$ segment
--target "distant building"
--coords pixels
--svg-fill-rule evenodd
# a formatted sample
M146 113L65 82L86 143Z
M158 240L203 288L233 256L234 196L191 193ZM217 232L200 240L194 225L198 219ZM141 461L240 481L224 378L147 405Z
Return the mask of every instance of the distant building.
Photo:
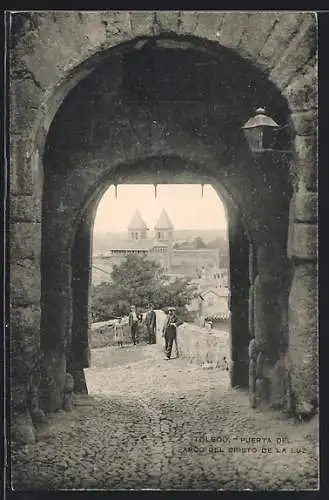
M200 319L201 318L208 318L206 317L221 319L227 319L229 316L229 306L228 302L229 298L229 289L226 287L220 286L218 287L210 287L200 292L198 296L192 300L190 304L186 307L192 312L197 312Z
M174 228L165 210L163 210L157 222L154 227L155 234L155 238L150 252L150 256L161 264L165 271L169 274L172 272L173 234Z
M224 287L218 288L211 288L202 293L201 314L204 317L218 317L224 319L228 317L229 313L229 303L228 305L229 293L228 288Z
M181 276L188 276L192 278L200 278L202 274L207 276L206 281L219 281L223 278L223 274L219 267L220 258L218 249L210 249L206 248L198 249L191 248L179 249L173 248L174 242L174 227L166 211L164 209L158 219L154 227L154 231L152 237L148 236L149 230L139 211L136 211L127 228L128 233L126 241L114 244L108 251L94 255L93 260L93 283L96 284L102 281L109 281L112 268L114 264L118 264L128 255L133 254L144 255L158 262L164 269L168 275Z

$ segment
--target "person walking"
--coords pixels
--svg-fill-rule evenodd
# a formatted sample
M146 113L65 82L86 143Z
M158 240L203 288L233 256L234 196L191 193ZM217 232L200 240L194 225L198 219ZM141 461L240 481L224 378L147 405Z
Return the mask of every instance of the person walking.
M153 304L149 304L148 309L145 320L147 328L148 334L148 340L149 344L155 344L156 342L156 314L153 308Z
M132 305L130 309L129 320L129 324L131 331L131 335L133 344L136 345L137 340L138 320L136 309L136 307Z
M176 317L176 311L175 307L168 307L168 314L165 320L163 327L163 335L165 339L165 349L166 355L164 359L170 361L173 344L175 341L177 353L177 358L179 355L177 345L177 327L184 323Z

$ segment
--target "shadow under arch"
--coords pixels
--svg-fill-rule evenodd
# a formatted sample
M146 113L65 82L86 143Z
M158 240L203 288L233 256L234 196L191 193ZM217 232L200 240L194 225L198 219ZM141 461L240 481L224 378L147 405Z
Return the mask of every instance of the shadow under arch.
M42 157L48 132L51 124L67 96L79 83L92 74L94 70L108 64L109 60L123 57L132 50L139 50L140 47L162 45L163 49L169 44L170 50L190 50L214 56L220 55L226 60L230 60L235 67L241 64L255 75L255 81L259 81L266 90L261 99L270 107L273 100L277 102L273 110L273 118L280 122L291 113L288 101L281 93L280 89L268 79L269 71L255 59L249 58L239 52L238 48L228 48L215 41L191 35L181 35L171 31L155 35L140 35L107 48L95 47L94 53L62 74L51 92L45 95L45 101L40 108L36 121L35 138L31 140L36 144L40 156Z

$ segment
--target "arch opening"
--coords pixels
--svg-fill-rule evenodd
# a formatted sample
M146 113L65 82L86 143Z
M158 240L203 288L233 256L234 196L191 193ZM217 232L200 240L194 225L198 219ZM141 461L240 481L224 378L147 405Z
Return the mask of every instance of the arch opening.
M187 329L179 333L180 354L185 358L188 350L186 345L188 329L194 337L193 327L202 333L201 339L205 337L205 322L210 328L210 321L214 322L213 339L221 327L227 349L222 352L221 366L229 360L228 257L226 211L211 186L203 185L204 197L200 185L184 183L182 178L180 184L160 184L156 186L148 183L137 185L133 183L117 185L117 200L114 186L108 189L99 205L99 209L94 228L93 273L93 307L94 319L102 322L93 324L95 340L91 339L91 345L100 342L116 349L115 327L118 317L124 317L124 344L127 353L131 354L131 334L126 323L131 301L142 315L147 313L147 302L151 301L157 312L156 352L159 360L164 341L161 337L161 328L165 309L173 304L178 308L180 319L185 320ZM133 279L130 287L121 276L122 283L112 282L111 272L114 266L127 265L131 258L133 265L135 259L155 262L163 268L164 276L154 283L153 278L145 282L141 292ZM139 334L142 344L150 342L146 325L143 321L139 325ZM156 229L160 219L166 219L170 227ZM190 287L195 290L186 304L181 294L187 294ZM182 285L181 293L176 295L170 289ZM109 304L103 309L105 299L99 296L100 291L106 295ZM210 361L211 351L204 355L203 363ZM119 293L115 293L115 286L124 286ZM112 292L116 298L116 303L110 304ZM101 226L111 232L98 233ZM143 228L133 228L139 221ZM110 219L111 212L117 214L115 219ZM145 286L151 295L145 297ZM155 285L157 292L152 292Z
M81 323L81 317L90 315L90 303L88 307L87 294L79 305L79 295L86 293L86 285L82 285L85 290L81 292L81 284L89 282L86 271L95 265L104 278L104 264L108 277L111 273L108 267L111 261L118 263L127 255L133 253L124 249L125 245L133 246L137 253L142 253L160 262L173 279L177 273L190 280L198 290L202 289L198 297L204 293L207 299L202 312L200 312L200 300L194 300L194 309L198 301L198 308L189 315L188 320L201 325L213 323L218 323L218 328L222 329L221 316L231 318L231 323L224 324L224 329L229 335L226 340L230 339L229 354L224 352L223 356L228 362L229 356L233 361L231 365L230 377L232 386L248 387L248 345L252 334L249 330L248 314L249 278L250 273L249 266L250 257L249 253L251 247L241 215L231 202L229 206L229 212L231 216L230 226L231 238L222 257L226 263L224 268L218 270L211 279L205 277L200 279L196 265L200 267L199 271L209 273L209 258L216 261L215 266L219 268L218 256L218 249L207 249L202 252L206 255L197 255L201 252L192 248L176 250L172 249L170 255L167 248L163 248L163 253L153 254L151 248L147 253L140 245L144 242L126 241L121 234L123 248L111 249L111 239L107 239L109 246L104 254L96 257L96 263L87 256L88 268L86 264L86 257L81 254L82 250L86 253L86 242L83 248L81 237L82 231L86 239L85 222L90 219L86 217L79 223L73 248L73 256L80 255L80 263L75 266L72 258L72 264L74 268L72 285L73 297L76 286L78 291L73 302L73 313L72 338L79 338L84 329L84 346L88 344L88 331L90 327L90 320ZM217 307L224 310L213 311L214 307L207 305L211 295L216 296ZM193 197L186 204L186 211L199 201ZM74 305L77 300L76 321L74 319ZM182 188L191 187L191 184L181 183ZM78 313L81 306L85 309L82 316ZM105 314L111 315L111 307L109 306ZM121 312L129 313L129 305L125 304L127 310ZM171 184L162 185L165 189L169 189ZM145 243L151 244L152 240L146 238ZM81 344L78 350L78 357L81 356ZM182 253L190 263L183 260ZM79 269L84 275L79 278ZM206 262L199 262L200 258L204 258ZM226 206L224 210L227 216L228 211ZM84 378L81 370L79 377ZM166 304L160 304L164 310ZM105 316L97 319L106 320ZM80 323L80 330L75 325ZM146 304L139 305L144 309ZM198 233L197 225L194 233ZM85 263L81 269L81 261ZM85 365L89 365L85 357ZM152 302L158 302L153 297ZM226 301L226 308L222 305ZM153 237L156 241L156 232ZM206 313L207 306L210 312ZM222 364L226 362L221 359ZM228 364L224 367L228 368Z

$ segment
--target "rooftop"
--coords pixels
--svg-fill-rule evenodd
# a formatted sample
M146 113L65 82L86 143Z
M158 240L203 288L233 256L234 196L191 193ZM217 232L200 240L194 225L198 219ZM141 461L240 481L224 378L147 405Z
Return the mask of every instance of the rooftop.
M121 242L116 243L112 245L111 246L110 250L132 250L149 251L153 246L153 240L149 239L144 239L140 240L129 240Z
M203 291L202 291L200 295L203 297L208 294L211 293L212 293L218 296L219 297L226 297L229 295L229 291L228 288L224 287L211 287Z
M164 208L157 222L154 227L156 230L167 229L174 229L172 224L166 211Z
M128 226L128 230L146 230L148 229L146 224L142 218L140 212L137 210L131 220Z

